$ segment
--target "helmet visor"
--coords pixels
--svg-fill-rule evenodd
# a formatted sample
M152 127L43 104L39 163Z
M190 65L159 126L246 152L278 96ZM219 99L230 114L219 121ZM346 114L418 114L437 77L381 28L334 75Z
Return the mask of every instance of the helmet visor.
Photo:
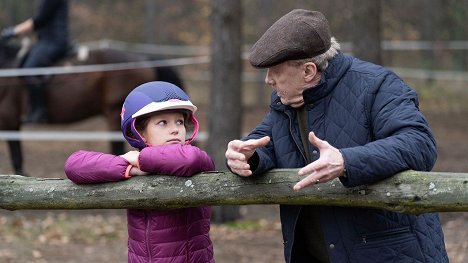
M148 104L136 112L132 115L132 119L149 113L166 110L175 110L177 109L188 110L193 114L197 109L197 107L193 105L190 101L185 101L173 99L173 100L161 102L152 102Z

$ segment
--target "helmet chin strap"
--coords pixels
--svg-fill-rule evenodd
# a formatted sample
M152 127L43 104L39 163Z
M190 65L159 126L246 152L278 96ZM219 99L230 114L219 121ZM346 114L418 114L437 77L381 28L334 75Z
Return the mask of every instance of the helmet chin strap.
M191 115L191 120L194 125L194 131L192 135L189 139L185 141L185 144L189 144L194 140L198 133L199 129L199 123L197 119L195 117L193 113Z
M134 140L138 141L138 145L141 146L137 148L143 148L147 146L146 142L145 141L141 135L138 131L135 126L136 119L134 118L131 124L131 129L133 133L137 135L135 139Z

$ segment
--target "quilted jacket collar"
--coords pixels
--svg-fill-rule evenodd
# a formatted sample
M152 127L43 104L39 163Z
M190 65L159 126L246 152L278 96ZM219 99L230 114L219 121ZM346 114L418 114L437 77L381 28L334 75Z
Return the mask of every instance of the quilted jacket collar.
M314 103L319 100L331 93L343 76L348 70L352 63L352 57L343 54L340 52L330 61L329 65L323 74L323 76L319 84L313 87L306 89L303 93L305 104L308 105ZM282 104L279 97L277 96L276 91L272 93L271 107L276 110L283 111L291 107Z

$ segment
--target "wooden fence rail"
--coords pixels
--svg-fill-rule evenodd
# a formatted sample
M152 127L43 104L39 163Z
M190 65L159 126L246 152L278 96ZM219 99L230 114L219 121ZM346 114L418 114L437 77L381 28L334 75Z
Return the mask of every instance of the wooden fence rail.
M28 209L74 209L175 208L206 205L290 204L328 205L334 206L380 208L398 212L412 213L468 211L468 174L460 173L405 171L376 184L351 188L344 188L337 178L332 182L318 184L295 192L291 188L299 179L296 169L276 169L257 177L242 178L226 171L198 174L188 178L168 176L140 176L122 182L87 185L77 185L66 179L53 179L26 177L15 175L0 175L0 208L9 210Z

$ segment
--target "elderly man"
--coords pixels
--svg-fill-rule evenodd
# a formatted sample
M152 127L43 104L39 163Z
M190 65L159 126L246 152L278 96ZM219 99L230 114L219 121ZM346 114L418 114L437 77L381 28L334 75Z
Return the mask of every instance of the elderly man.
M327 20L320 12L304 10L293 10L274 23L252 47L249 60L253 67L268 68L265 81L273 89L270 112L246 138L229 142L226 154L228 169L241 176L254 176L274 168L301 168L298 173L304 178L293 187L295 191L338 178L345 187L350 187L374 183L407 169L431 171L437 157L435 141L425 118L418 108L418 95L392 72L380 66L351 57L340 52L340 45L330 34ZM370 262L448 262L440 221L437 214L408 215L377 209L295 205L281 205L280 210L284 243L284 254L286 262Z

